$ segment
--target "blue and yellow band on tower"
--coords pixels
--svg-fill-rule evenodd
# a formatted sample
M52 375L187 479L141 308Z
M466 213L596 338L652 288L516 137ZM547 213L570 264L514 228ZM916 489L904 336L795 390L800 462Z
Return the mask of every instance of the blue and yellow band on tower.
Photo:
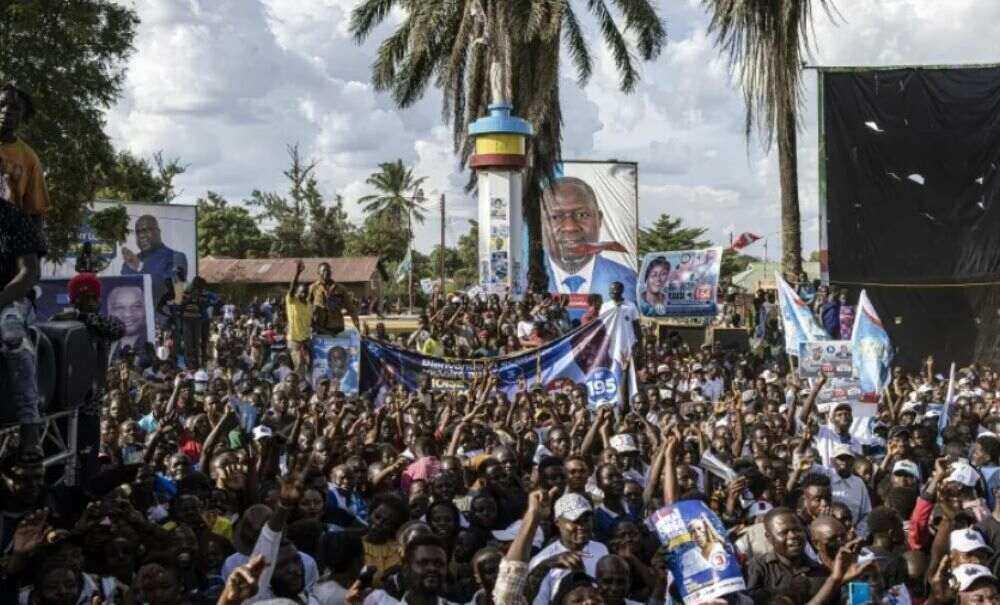
M520 169L527 165L526 147L528 137L533 136L533 129L530 123L520 118L511 115L512 106L504 104L489 105L490 115L479 119L470 125L469 134L475 138L475 152L470 161L470 167L478 169L483 168L503 168Z

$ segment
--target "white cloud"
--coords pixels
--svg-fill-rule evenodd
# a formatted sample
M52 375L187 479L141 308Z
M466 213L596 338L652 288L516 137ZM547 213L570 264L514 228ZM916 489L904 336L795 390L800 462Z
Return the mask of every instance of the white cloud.
M467 181L452 153L450 129L441 123L440 94L433 89L411 109L397 111L388 96L372 90L369 67L387 25L360 47L349 37L349 13L359 0L144 0L135 3L142 19L122 100L108 115L108 126L116 144L146 156L159 149L192 165L178 182L188 202L212 189L239 200L255 189L282 189L286 145L298 142L304 154L319 161L317 171L323 191L344 193L350 213L359 215L353 200L369 191L364 179L382 162L401 158L427 179L427 195L448 194L450 243L463 233L476 203L463 189ZM728 241L728 231L770 234L776 255L780 216L777 161L743 139L743 98L732 84L727 66L706 33L707 19L699 0L660 4L671 39L657 63L642 66L643 80L634 95L621 95L611 59L593 23L585 20L596 63L593 79L583 91L564 79L564 157L632 159L640 164L640 220L648 224L664 211L708 229L715 242ZM995 61L995 24L1000 18L1000 3L971 0L837 0L841 19L834 25L820 11L816 15L816 64L867 64L973 63ZM815 248L818 228L815 75L806 74L804 128L799 138L800 190L805 253ZM418 248L427 249L437 240L438 218L432 215L418 234Z

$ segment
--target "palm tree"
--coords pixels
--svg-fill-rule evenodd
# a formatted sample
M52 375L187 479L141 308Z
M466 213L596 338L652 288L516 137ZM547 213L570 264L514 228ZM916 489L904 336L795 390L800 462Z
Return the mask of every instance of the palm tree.
M802 102L802 59L809 47L813 7L819 5L830 15L834 9L832 0L772 0L765 2L741 0L702 0L712 17L708 32L715 35L715 43L728 57L731 68L737 73L743 93L746 109L745 135L749 138L755 128L765 150L769 150L773 140L777 138L778 150L782 219L782 269L787 277L799 278L802 268L800 212L797 183L797 112Z
M366 179L366 183L375 188L378 193L361 197L357 202L363 206L363 211L366 216L371 216L396 230L401 230L406 219L407 241L412 241L412 221L415 220L422 224L426 218L422 196L418 192L426 177L415 178L412 169L405 167L401 159L396 161L381 163L377 172L373 173Z
M372 71L375 89L390 92L396 104L403 109L420 99L431 82L444 93L443 118L452 126L455 151L466 165L473 151L473 141L467 136L469 124L485 114L490 103L505 102L513 105L515 114L532 122L536 134L529 149L530 167L525 176L524 208L532 244L529 279L537 287L546 283L542 264L540 206L542 179L550 177L561 154L560 53L564 47L573 65L578 85L584 86L593 72L591 50L573 7L585 6L597 21L604 42L610 50L620 77L619 86L624 93L633 92L640 78L636 64L637 58L649 61L659 56L666 40L666 31L650 0L432 0L365 0L352 14L351 31L360 45L387 17L393 8L400 8L406 17L396 30L381 43ZM617 23L608 6L616 7L623 16L624 28Z

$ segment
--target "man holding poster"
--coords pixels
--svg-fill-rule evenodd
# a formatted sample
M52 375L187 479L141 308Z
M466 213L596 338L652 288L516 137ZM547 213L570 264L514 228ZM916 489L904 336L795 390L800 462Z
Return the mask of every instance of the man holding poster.
M606 293L613 282L618 281L625 285L625 297L635 303L635 290L636 272L633 268L610 259L606 254L611 252L626 253L626 247L617 241L601 241L601 234L605 219L594 189L581 178L564 176L555 180L544 192L542 202L544 247L546 252L550 291L566 294Z

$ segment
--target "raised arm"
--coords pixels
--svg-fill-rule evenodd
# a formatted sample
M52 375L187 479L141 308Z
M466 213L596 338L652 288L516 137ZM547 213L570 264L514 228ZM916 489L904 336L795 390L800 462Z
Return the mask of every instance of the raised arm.
M799 420L803 423L807 423L811 414L812 414L815 409L815 403L819 393L828 380L828 376L824 373L814 383L804 405L799 414Z
M304 263L300 258L296 262L296 271L292 281L290 282L288 292L288 296L294 296L299 284L299 280L301 275L304 270Z
M675 466L675 457L680 440L674 435L669 435L667 439L663 469L663 484L664 506L675 503L677 496L677 484Z

